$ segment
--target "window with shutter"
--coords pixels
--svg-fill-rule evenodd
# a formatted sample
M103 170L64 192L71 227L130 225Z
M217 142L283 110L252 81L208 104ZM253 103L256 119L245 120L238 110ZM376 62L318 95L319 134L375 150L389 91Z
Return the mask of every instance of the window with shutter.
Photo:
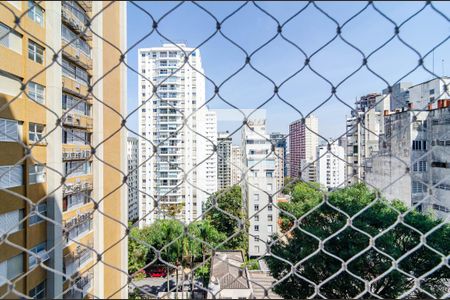
M0 24L0 46L2 46L14 51L20 54L22 54L22 36L11 28L1 23Z
M15 210L2 214L0 214L0 234L9 233L14 233L20 230L22 226L18 223L22 220L23 216L23 211L21 210Z
M0 46L8 47L9 49L9 36L10 28L0 23Z
M8 258L7 265L7 278L10 280L14 279L23 272L23 255L22 253L20 254L9 259Z
M23 170L21 165L17 166L0 166L0 188L9 188L23 185Z
M19 137L18 130L18 122L14 120L0 119L0 142L17 142Z

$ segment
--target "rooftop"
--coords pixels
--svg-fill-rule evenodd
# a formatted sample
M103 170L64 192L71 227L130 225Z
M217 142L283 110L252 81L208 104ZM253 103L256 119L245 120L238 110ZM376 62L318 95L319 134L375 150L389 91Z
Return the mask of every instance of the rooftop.
M241 251L237 250L232 250L228 251L217 251L212 259L211 278L210 283L220 287L220 290L225 289L249 289L250 287L248 280L246 269L245 267L241 267L244 262L243 256Z

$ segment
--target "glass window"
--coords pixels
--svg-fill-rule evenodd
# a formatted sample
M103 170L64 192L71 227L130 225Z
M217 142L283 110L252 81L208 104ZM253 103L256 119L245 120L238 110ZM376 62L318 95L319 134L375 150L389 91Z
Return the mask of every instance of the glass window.
M3 46L12 50L18 53L22 54L22 36L17 33L12 29L4 24L0 23L0 46Z
M427 170L427 162L425 161L420 161L413 164L413 171L416 172L426 172Z
M43 64L44 60L44 48L36 43L30 40L28 42L28 58L40 64Z
M30 213L29 222L29 226L45 221L33 211L33 212ZM37 210L38 210L40 214L46 217L47 215L47 203L45 202L38 204Z
M14 279L21 274L22 274L23 270L23 253L20 254L11 258L7 260L7 278L10 280Z
M23 169L22 165L17 165L19 166L0 166L0 188L9 188L23 185Z
M87 193L77 193L69 195L67 197L63 199L63 211L71 210L87 203L90 201L89 197L90 196L85 194Z
M71 95L66 94L62 94L62 108L65 110L70 110L70 112L72 112L84 115L89 116L91 108L89 104L81 99L75 97Z
M427 191L427 186L421 182L417 181L412 181L412 193L422 193Z
M63 135L62 139L64 144L89 145L90 143L90 138L91 134L86 131L73 129L63 129L62 133Z
M267 217L269 222L273 221L273 217L270 213Z
M63 74L77 81L82 84L87 85L89 84L89 77L87 72L83 69L68 61L64 59L62 61L62 66Z
M8 232L11 234L23 229L23 224L19 224L19 222L23 219L24 211L23 209L19 209L21 210L16 210L7 212L2 214L0 214L0 234L3 234Z
M91 166L90 162L80 161L71 161L65 163L65 175L69 177L71 177L89 174L91 170L90 166Z
M44 242L40 244L29 250L32 252L35 254L36 254L36 256L29 255L28 260L30 270L34 265L38 264L37 263L37 258L35 257L37 256L43 261L45 261L50 258L46 250L46 242Z
M34 143L39 142L41 142L42 137L43 137L45 126L41 124L31 123L29 123L29 141Z
M45 102L45 87L41 85L34 82L29 82L27 85L27 95L30 99L42 104L46 103Z
M0 119L0 142L17 142L19 139L19 128L17 120Z
M43 16L44 12L42 8L37 4L33 1L29 0L28 3L28 9L29 7L28 13L28 17L34 21L42 26L43 26L44 22L44 20Z
M61 30L62 34L62 38L67 42L72 44L69 44L76 49L82 51L86 56L90 57L91 53L91 49L87 42L77 36L77 34L75 33L70 29L64 25L62 25Z
M64 7L70 11L82 24L86 24L88 20L89 19L84 10L77 2L78 1L63 1L62 3Z
M259 225L254 225L254 231L259 231Z
M268 228L268 233L272 233L273 231L273 226L272 225L268 225L267 230Z
M31 298L36 299L45 299L46 297L46 280L40 283L40 284L30 290L29 295Z
M36 164L29 167L29 184L31 184L42 183L46 181L46 176L45 167L44 165L40 165Z

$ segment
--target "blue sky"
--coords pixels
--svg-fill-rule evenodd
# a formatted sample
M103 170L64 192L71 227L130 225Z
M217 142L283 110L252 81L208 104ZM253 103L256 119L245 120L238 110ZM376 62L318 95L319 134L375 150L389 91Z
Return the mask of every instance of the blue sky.
M248 3L238 12L223 23L221 32L250 54L277 34L277 23L252 3ZM173 41L186 43L195 48L216 31L216 21L204 11L193 3L187 2L182 4L159 22L158 30ZM283 35L302 49L309 56L335 36L337 25L311 4L283 27ZM304 66L305 57L298 49L279 36L251 57L251 64L278 85ZM342 27L342 36L368 56L372 52L392 37L395 26L370 6L361 14ZM429 6L400 28L400 37L423 56L450 34L450 23ZM331 85L307 68L301 72L289 80L279 89L279 96L306 115L331 96ZM223 98L240 108L251 109L258 107L273 95L273 84L248 66L221 87L220 93ZM331 43L312 57L310 63L311 67L336 86L361 65L362 55L338 37ZM246 54L217 33L213 38L200 47L205 74L218 85L244 65ZM371 69L392 84L416 67L419 56L395 38L370 57L368 63ZM356 98L370 92L380 92L387 84L364 67L338 87L337 96L352 107ZM319 119L319 132L325 137L337 137L345 133L345 116L350 114L350 109L333 97L314 113ZM287 133L290 122L300 118L300 114L279 99L275 97L263 107L267 110L267 130ZM152 31L152 19L135 5L128 3L128 46L131 46ZM374 6L399 25L425 6L420 2L379 2ZM367 2L317 2L316 5L342 25L348 19L366 6ZM258 6L271 14L282 24L305 6L306 2L257 2ZM197 2L209 11L220 21L246 2ZM439 75L450 72L450 40L434 51L434 72ZM158 46L167 41L155 32L133 48L127 56L128 64L137 69L137 48ZM135 2L158 20L180 2ZM128 111L137 107L137 74L128 71ZM403 80L418 83L433 78L423 68L419 68ZM231 108L216 96L208 105L212 109ZM443 2L433 3L443 14L450 18L450 4ZM233 130L238 124L219 121L219 130ZM214 93L213 84L206 82L206 99L210 99ZM131 116L130 126L137 131L137 112ZM425 66L432 70L432 54L425 59Z

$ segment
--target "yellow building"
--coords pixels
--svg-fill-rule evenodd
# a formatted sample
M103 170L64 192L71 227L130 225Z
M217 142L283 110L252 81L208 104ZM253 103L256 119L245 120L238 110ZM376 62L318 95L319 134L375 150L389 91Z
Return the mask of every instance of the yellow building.
M126 2L66 1L1 1L0 7L0 297L18 298L24 295L36 298L108 298L125 298L127 294L127 239L123 239L127 222L127 188L117 188L122 185L123 176L120 171L126 172L126 131L121 128L122 115L126 115L126 69L124 65L117 66L126 47Z

